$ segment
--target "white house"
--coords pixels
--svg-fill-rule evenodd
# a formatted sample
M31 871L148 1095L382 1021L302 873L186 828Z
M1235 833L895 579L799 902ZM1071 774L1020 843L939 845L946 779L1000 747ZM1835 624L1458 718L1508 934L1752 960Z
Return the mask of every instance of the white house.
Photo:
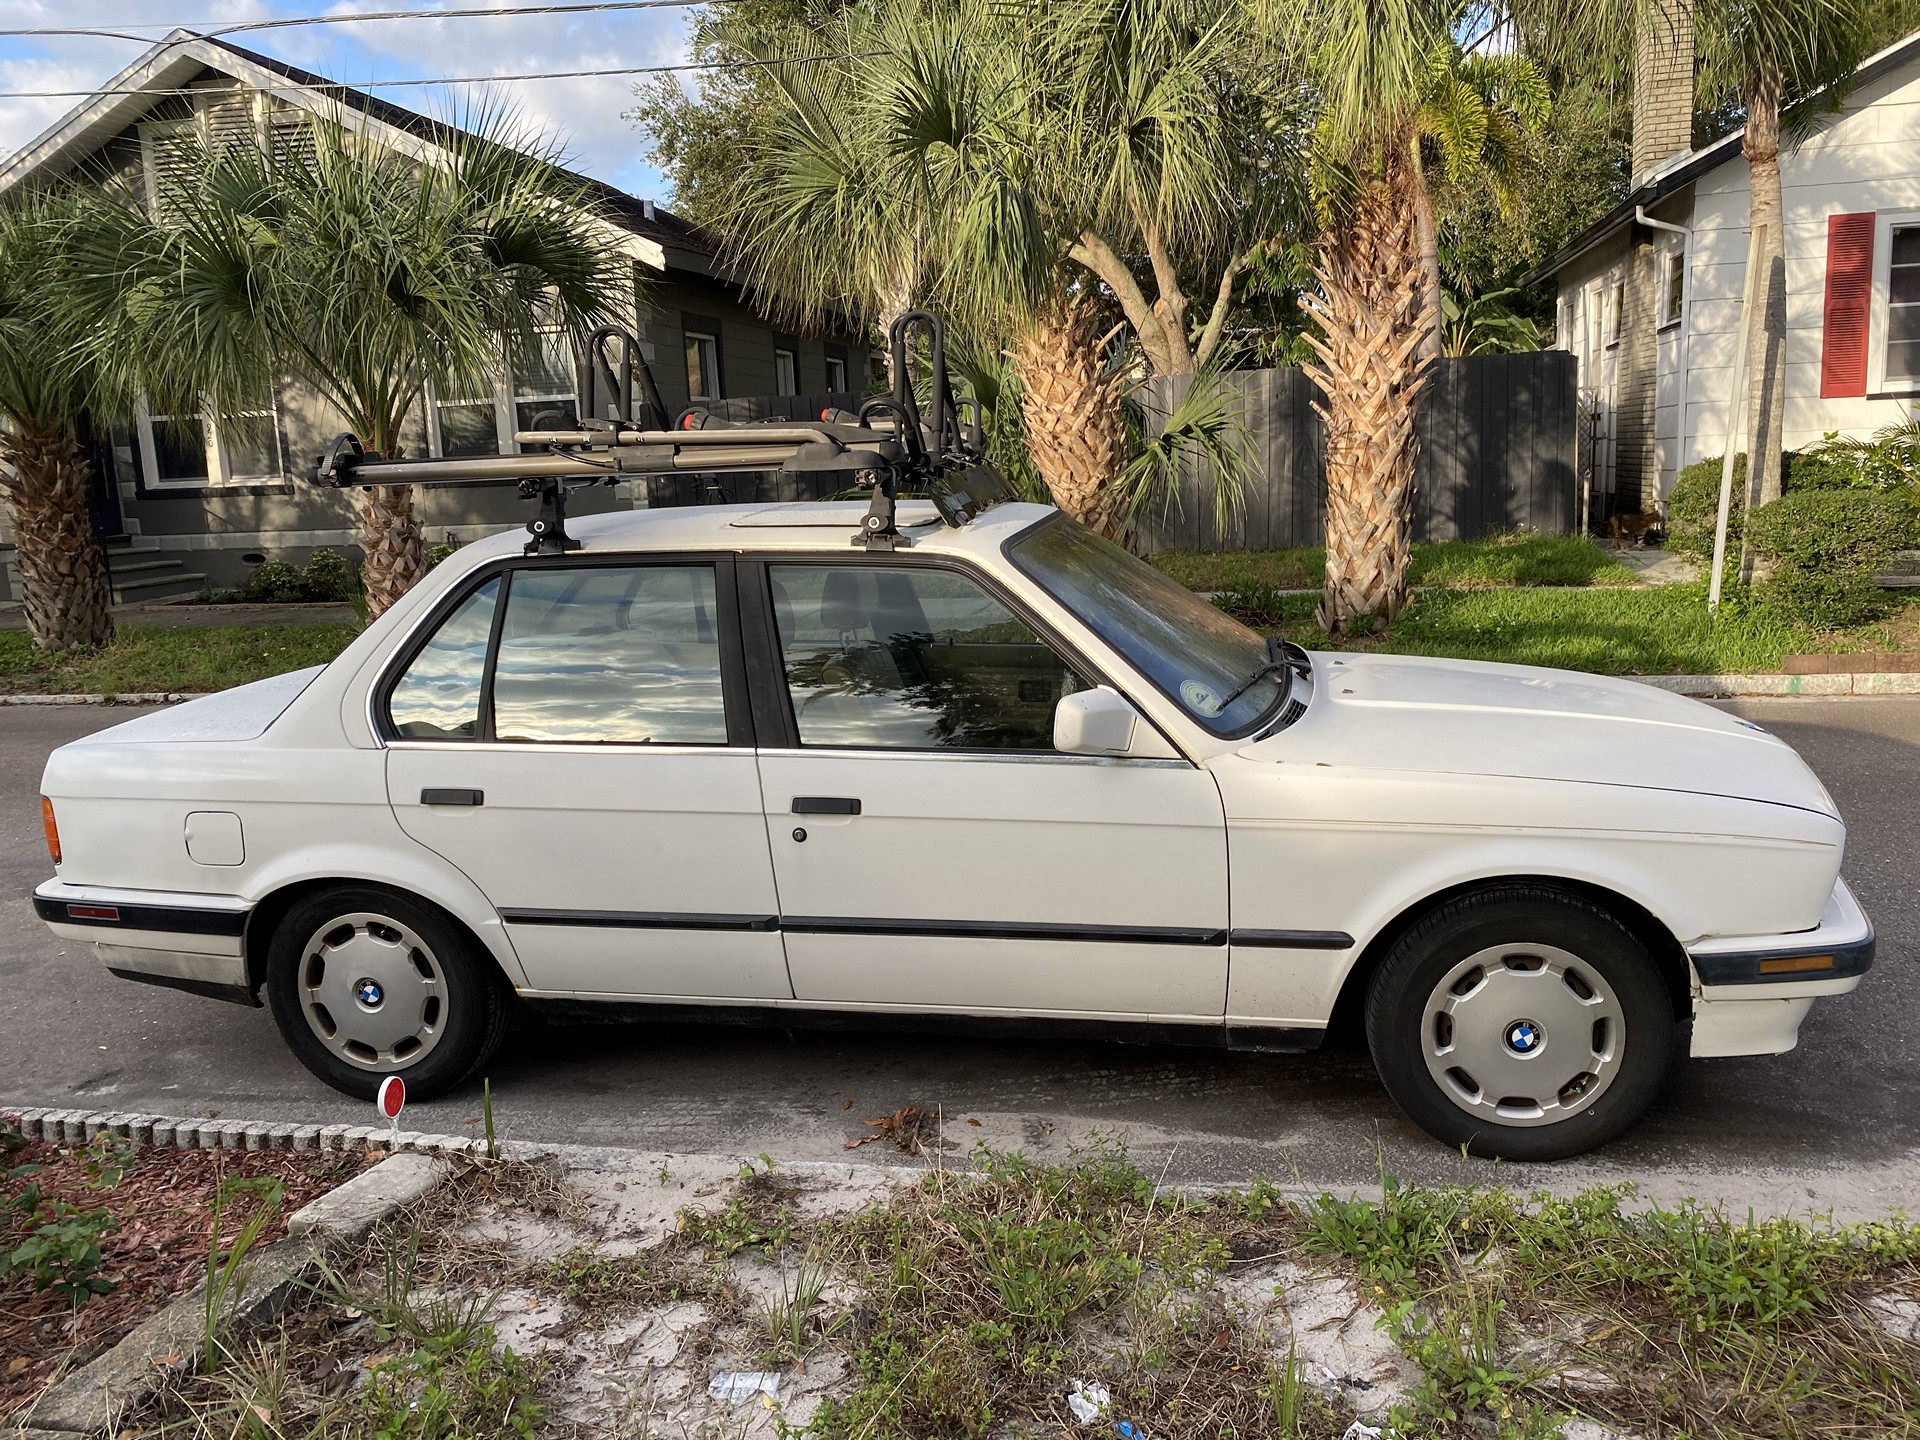
M1595 419L1594 480L1597 513L1639 513L1667 494L1680 468L1724 452L1749 238L1749 178L1738 131L1699 151L1681 150L1639 175L1625 200L1538 269L1558 278L1557 343L1576 354L1581 393ZM1861 436L1906 417L1920 397L1920 31L1863 63L1836 111L1818 117L1812 134L1781 156L1787 288L1784 449L1798 449L1832 431Z

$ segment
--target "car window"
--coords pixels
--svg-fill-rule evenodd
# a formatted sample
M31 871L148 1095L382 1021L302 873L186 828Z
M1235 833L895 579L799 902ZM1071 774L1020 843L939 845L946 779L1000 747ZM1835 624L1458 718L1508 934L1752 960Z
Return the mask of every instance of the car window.
M477 734L487 651L501 583L496 577L479 587L456 607L393 685L387 708L395 730L402 737L418 739L474 739Z
M1089 687L1029 626L970 580L953 572L870 565L771 566L770 575L789 691L802 745L922 749L1051 750L1054 708L1063 695Z
M494 669L492 708L494 738L503 742L642 744L726 744L727 738L713 568L695 565L520 570L512 576Z
M1201 724L1218 735L1244 735L1276 710L1290 690L1279 676L1253 680L1271 660L1264 638L1129 552L1057 514L1015 538L1006 551L1016 566L1056 598Z

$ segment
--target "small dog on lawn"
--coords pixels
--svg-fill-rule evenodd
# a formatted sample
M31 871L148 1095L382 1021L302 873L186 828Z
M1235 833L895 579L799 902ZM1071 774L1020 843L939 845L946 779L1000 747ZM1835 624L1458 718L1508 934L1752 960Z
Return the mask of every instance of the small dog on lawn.
M1664 505L1657 504L1652 512L1637 514L1613 514L1608 521L1610 541L1613 548L1620 549L1630 542L1635 548L1645 548L1651 534L1664 531Z

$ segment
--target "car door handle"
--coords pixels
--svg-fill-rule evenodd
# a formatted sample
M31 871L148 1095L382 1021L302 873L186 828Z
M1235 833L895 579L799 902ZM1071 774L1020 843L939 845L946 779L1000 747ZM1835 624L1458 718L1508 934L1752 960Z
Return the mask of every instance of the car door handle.
M791 803L791 813L798 814L839 815L859 815L862 810L861 802L858 798L842 797L802 796L794 797Z
M428 806L449 806L478 807L484 805L484 791L476 789L440 788L426 788L421 791L420 804Z

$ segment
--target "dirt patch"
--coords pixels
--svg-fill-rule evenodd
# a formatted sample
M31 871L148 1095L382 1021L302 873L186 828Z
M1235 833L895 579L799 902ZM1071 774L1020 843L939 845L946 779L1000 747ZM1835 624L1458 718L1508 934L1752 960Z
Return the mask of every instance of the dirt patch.
M258 1241L265 1244L284 1235L286 1216L362 1170L374 1158L365 1153L136 1149L103 1141L75 1147L34 1140L7 1156L0 1174L0 1254L19 1256L31 1242L42 1264L0 1267L0 1420L37 1396L53 1379L111 1347L150 1313L205 1278L216 1198L223 1197L221 1228L229 1236L267 1204L275 1210Z

